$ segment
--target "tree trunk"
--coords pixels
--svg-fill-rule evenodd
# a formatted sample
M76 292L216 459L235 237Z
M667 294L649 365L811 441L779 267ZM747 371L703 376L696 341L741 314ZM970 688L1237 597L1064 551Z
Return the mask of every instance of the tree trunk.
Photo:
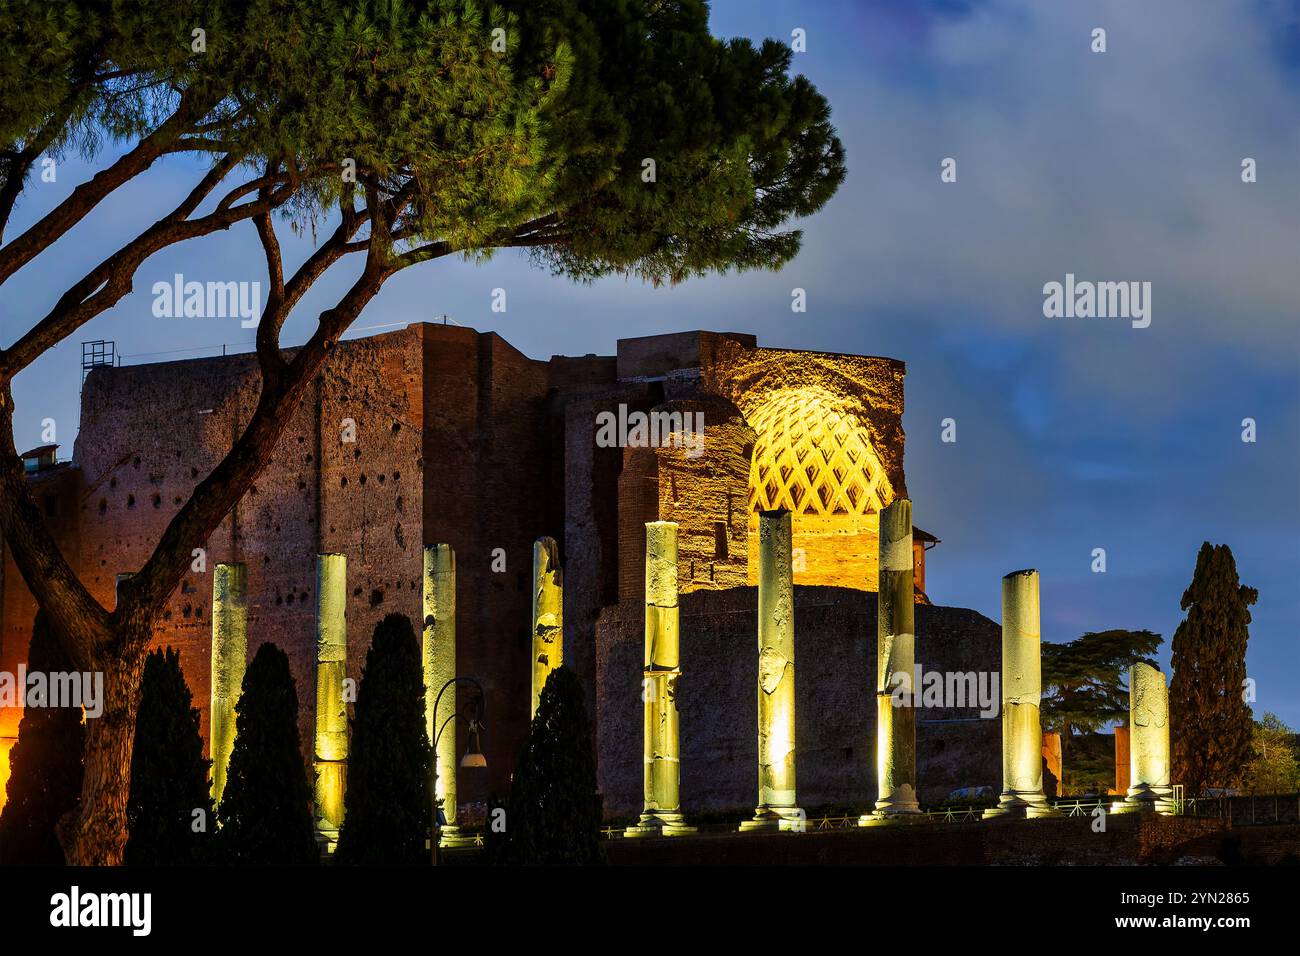
M143 637L134 634L131 639L115 641L95 666L103 675L103 712L99 717L86 719L83 786L78 810L62 819L59 829L60 840L70 865L116 866L122 864L127 837L127 809L133 741L148 638L147 630Z

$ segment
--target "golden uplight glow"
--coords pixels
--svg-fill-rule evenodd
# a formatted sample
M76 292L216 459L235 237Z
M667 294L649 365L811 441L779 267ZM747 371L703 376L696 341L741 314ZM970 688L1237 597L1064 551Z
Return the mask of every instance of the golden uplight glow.
M16 742L15 738L0 738L0 810L2 810L7 800L7 784L10 774L10 751Z
M792 512L795 583L874 589L876 580L878 513L896 496L865 428L853 415L843 411L843 403L823 387L775 390L747 419L756 433L749 483L749 584L757 584L758 512L783 508Z

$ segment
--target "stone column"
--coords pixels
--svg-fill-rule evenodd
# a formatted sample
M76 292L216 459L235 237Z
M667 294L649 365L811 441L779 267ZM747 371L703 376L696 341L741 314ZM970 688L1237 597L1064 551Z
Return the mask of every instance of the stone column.
M240 696L247 659L247 570L243 563L219 564L214 567L212 612L210 733L209 740L212 763L212 794L215 805L220 803L236 732L236 707Z
M560 565L557 541L550 537L543 537L536 540L533 547L532 634L531 704L530 718L535 715L542 690L551 671L563 664L563 573Z
M877 613L877 743L876 752L878 795L874 813L859 819L862 825L908 818L921 819L917 795L915 698L922 688L912 686L915 672L914 588L913 583L914 558L910 499L898 498L879 513ZM895 697L895 689L901 687L907 694Z
M787 509L760 512L759 519L758 594L758 670L757 693L758 734L758 805L754 819L742 822L740 830L787 830L802 832L805 816L796 801L795 688L792 546L791 515Z
M1170 737L1168 691L1165 674L1145 662L1131 666L1129 679L1130 699L1130 785L1125 799L1112 805L1112 813L1135 810L1154 810L1165 813L1173 812L1170 764Z
M456 581L455 554L451 544L441 543L424 547L423 612L423 655L426 703L426 721L431 745L436 742L435 794L442 799L444 822L440 844L446 846L461 846L466 839L457 828L457 735L456 718L457 684L449 683L456 675L456 628L455 615Z
M1039 576L1036 570L1022 570L1006 575L1002 581L1002 740L1004 785L998 807L985 811L985 818L1001 816L1036 817L1049 815L1054 812L1046 800L1042 787L1042 735L1040 717L1041 677L1040 598Z
M627 837L654 835L672 836L696 832L694 828L685 826L679 803L679 735L676 696L679 676L679 618L677 572L677 523L655 520L646 524L645 619L645 652L642 696L644 704L644 810L637 824L624 830Z
M317 554L316 648L315 779L315 810L318 838L326 844L327 852L333 852L343 818L348 742L347 709L344 693L347 643L346 614L347 592L345 554Z

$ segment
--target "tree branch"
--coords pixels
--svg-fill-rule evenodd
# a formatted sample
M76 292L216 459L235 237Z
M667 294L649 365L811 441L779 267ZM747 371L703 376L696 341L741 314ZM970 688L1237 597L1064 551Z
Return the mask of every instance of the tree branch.
M109 615L90 595L61 552L32 499L28 479L14 442L13 423L14 405L10 386L0 387L0 497L9 503L0 510L0 533L38 605L45 610L63 636L74 667L79 670L97 670L97 648L110 642Z
M82 325L112 306L131 291L135 272L145 259L168 245L225 229L266 209L278 207L292 195L291 191L282 189L263 199L192 220L186 218L238 162L234 157L227 157L212 169L173 212L148 228L134 240L103 261L65 292L51 311L8 350L0 351L0 383L7 382L47 350L66 338Z
M11 242L0 249L0 284L5 281L76 225L108 195L151 165L189 122L197 105L186 96L182 96L176 111L154 131L111 165L75 188L70 196Z

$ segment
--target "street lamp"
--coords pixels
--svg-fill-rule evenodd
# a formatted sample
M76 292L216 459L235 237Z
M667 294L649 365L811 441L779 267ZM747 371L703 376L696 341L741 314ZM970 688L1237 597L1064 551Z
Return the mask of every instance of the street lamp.
M468 725L467 751L459 763L461 768L485 768L487 763L481 747L482 718L485 712L485 693L479 681L472 677L453 677L442 686L435 700L433 712L436 718L443 693L455 683L468 683L473 685L478 693L467 705L471 715L464 717ZM437 866L442 824L445 816L438 805L437 785L438 777L438 745L443 731L460 713L454 712L437 728L432 745L431 830L431 864Z

